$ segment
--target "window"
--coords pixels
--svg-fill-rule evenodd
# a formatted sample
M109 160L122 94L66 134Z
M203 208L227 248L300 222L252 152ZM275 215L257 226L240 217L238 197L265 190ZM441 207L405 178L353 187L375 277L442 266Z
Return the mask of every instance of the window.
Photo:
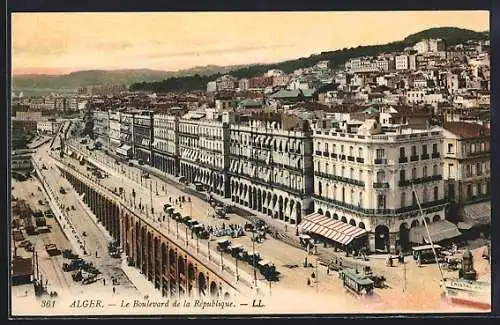
M344 151L344 145L341 145L340 154L345 154Z
M467 185L467 198L471 198L473 193L472 192L472 185L468 184L470 185Z
M378 209L385 209L386 207L386 196L384 195L377 195L377 205Z
M378 171L377 174L377 182L379 183L383 183L385 180L385 173L382 171Z
M352 156L354 155L354 151L352 150L354 150L352 146L350 146L349 149L349 155Z
M412 206L416 206L417 204L417 198L415 192L412 192Z
M329 171L329 165L327 162L325 165L325 173L327 173L328 175Z
M362 181L363 181L363 170L359 170L359 180Z
M376 149L376 159L383 159L385 155L384 150L385 149Z
M438 175L438 165L434 165L433 168L433 174L434 176Z
M359 147L358 150L358 157L362 158L363 156L363 151L362 147Z
M466 167L466 177L470 177L471 175L471 165L467 164Z
M411 152L412 156L416 156L417 155L416 152L416 146L412 146L411 148Z
M345 168L346 167L342 166L341 171L341 177L345 177Z
M321 170L321 164L319 160L317 163L317 169L319 173Z
M328 143L325 143L325 152L326 152L330 151L328 150L329 148Z
M354 170L352 167L350 170L350 179L354 179Z
M427 154L427 145L422 145L422 154L425 155Z
M416 169L414 166L412 169L412 180L415 180L417 178Z
M438 152L437 148L437 144L435 144L437 143L433 144L433 153L437 153Z
M405 149L404 147L400 147L400 158L404 158L405 156Z
M332 153L336 153L336 146L337 145L333 144L332 149Z
M427 188L424 188L423 191L423 201L424 203L428 201L428 197Z
M401 203L400 203L402 208L406 206L406 194L407 193L403 192L401 194Z
M424 166L423 169L423 176L424 178L427 177L427 166Z
M477 163L476 166L476 171L478 176L482 175L482 165L481 163Z
M448 164L448 178L453 178L455 177L453 168L454 166L454 164Z
M400 170L400 181L405 181L405 170Z
M318 193L321 197L322 195L322 183L320 182L318 182Z
M438 187L434 187L434 201L438 201L439 199L439 189Z
M359 192L359 199L358 206L361 207L362 207L363 203L363 192Z

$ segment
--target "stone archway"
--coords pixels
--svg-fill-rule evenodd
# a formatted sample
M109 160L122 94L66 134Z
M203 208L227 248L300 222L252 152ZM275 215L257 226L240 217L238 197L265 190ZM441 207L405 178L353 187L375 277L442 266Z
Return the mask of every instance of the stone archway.
M362 229L366 229L365 224L362 222L361 221L358 225L358 227Z
M219 291L217 285L213 280L210 284L210 295L213 297L218 297L219 295Z
M343 216L342 218L341 216L341 221L345 223L347 223L347 220L345 216Z
M331 218L331 213L327 210L325 213L325 217L330 218Z
M409 232L409 228L407 224L408 223L403 223L400 225L399 234L399 243L402 251L405 252L410 248Z
M317 211L318 214L323 215L323 211L320 207Z
M386 252L389 250L389 228L384 225L380 225L375 228L375 249L380 250Z
M339 218L337 214L335 212L333 215L333 219L338 220Z
M353 226L356 226L356 221L354 219L350 219L349 224Z
M433 220L431 221L436 222L441 220L441 219L440 215L434 215Z
M198 276L198 285L199 295L202 296L206 296L207 294L207 281L205 276L201 271Z

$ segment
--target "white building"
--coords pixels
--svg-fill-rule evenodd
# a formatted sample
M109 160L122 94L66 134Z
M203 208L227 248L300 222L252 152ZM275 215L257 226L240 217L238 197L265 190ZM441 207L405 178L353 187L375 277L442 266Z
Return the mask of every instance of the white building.
M396 70L408 70L409 68L409 56L406 54L400 54L402 55L397 55L395 58L395 66Z
M216 81L211 81L207 83L207 92L213 92L217 91L217 85Z
M410 242L410 229L414 228L413 233L421 232L419 211L416 199L412 194L411 184L413 183L427 220L431 224L445 220L445 206L440 153L442 146L443 136L441 131L402 129L395 133L382 133L380 124L374 120L367 120L354 134L331 129L316 129L314 135L315 154L314 159L315 180L314 188L315 192L314 201L316 212L329 218L336 219L355 227L365 229L368 233L367 245L370 251L387 251L394 252L398 246L408 249ZM420 241L421 237L413 240Z

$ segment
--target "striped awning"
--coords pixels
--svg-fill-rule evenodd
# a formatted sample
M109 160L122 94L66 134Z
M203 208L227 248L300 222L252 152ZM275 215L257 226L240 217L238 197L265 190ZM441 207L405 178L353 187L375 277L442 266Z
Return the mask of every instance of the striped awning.
M305 217L299 226L300 230L305 233L314 233L330 239L344 245L347 245L355 239L363 236L367 234L366 230L351 225L338 220L332 219L324 216L317 213L313 213Z

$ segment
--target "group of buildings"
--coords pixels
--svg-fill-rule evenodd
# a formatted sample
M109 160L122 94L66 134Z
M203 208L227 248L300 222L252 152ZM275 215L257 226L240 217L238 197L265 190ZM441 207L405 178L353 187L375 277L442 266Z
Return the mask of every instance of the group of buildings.
M393 251L426 242L422 222L426 221L438 242L476 231L488 233L491 195L489 113L489 42L471 41L448 48L442 40L424 40L401 52L352 59L340 68L332 68L326 60L289 74L274 68L261 76L239 79L226 75L208 83L206 91L181 92L160 94L122 92L106 96L93 95L87 104L92 113L93 138L111 152L147 164L184 182L196 184L212 194L275 222L294 227L342 248L355 249L364 246L370 251Z
M471 229L478 220L482 218L481 226L488 224L489 212L483 207L488 205L491 193L489 127L475 123L461 122L448 122L441 126L431 126L424 112L392 107L371 108L344 113L318 112L315 119L304 119L289 113L248 115L226 110L191 111L180 116L138 110L94 111L94 135L97 140L117 154L133 158L176 177L181 181L200 185L207 191L258 213L295 227L313 213L365 230L366 235L361 244L367 246L370 251L393 251L398 248L407 249L411 244L424 242L419 205L423 208L426 221L435 228L437 233L456 236L458 229ZM483 215L474 214L479 205Z

